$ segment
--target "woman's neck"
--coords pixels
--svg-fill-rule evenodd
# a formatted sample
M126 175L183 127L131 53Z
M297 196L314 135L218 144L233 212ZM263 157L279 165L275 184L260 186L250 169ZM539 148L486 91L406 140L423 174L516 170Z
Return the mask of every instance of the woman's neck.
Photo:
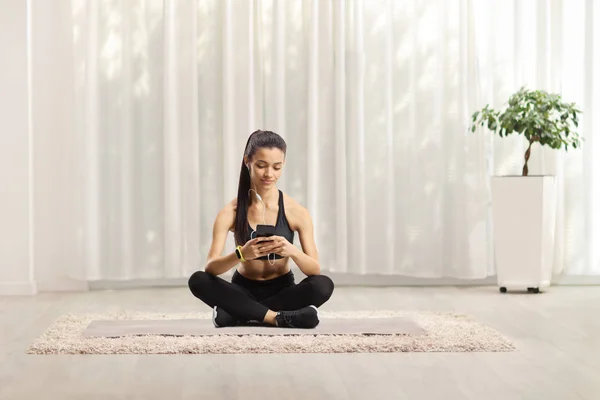
M279 192L277 188L274 186L268 189L265 189L257 187L253 188L254 190L250 191L251 196L252 200L251 199L251 204L255 204L257 203L262 206L262 205L256 196L254 189L259 194L266 207L272 206L278 203Z

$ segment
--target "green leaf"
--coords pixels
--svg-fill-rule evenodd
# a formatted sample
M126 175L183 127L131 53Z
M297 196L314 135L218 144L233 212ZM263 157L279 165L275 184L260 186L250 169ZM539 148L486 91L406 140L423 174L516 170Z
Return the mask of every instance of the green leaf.
M478 125L485 127L502 137L512 134L521 134L531 142L538 142L542 145L557 149L572 147L576 148L580 146L577 133L574 129L578 128L580 111L575 103L565 103L559 94L538 90L530 90L525 87L521 88L509 96L507 106L497 111L491 108L489 104L472 114L473 124L471 129L474 133Z

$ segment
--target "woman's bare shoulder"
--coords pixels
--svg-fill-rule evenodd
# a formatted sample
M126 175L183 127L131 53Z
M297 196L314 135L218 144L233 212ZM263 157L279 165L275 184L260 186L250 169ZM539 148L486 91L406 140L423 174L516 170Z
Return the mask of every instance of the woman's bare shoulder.
M225 207L228 208L228 207L231 208L234 213L237 209L237 197L235 197L228 203L227 203Z
M295 227L301 224L301 222L307 218L310 218L307 208L302 205L292 197L284 193L284 205L285 209L286 217L289 223Z

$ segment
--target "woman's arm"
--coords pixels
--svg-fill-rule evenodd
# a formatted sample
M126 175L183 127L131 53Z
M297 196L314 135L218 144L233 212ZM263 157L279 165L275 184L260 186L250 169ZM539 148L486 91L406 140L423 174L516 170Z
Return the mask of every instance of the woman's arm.
M298 206L297 210L298 214L298 224L297 230L299 234L302 249L292 253L291 257L296 264L303 273L308 276L313 275L320 275L320 270L319 257L314 237L314 230L311 217L308 211L304 207Z
M235 206L230 203L220 211L215 220L213 227L213 237L211 246L208 253L207 262L205 266L205 272L212 275L219 275L228 271L240 262L234 252L221 257L229 231L234 222L235 216Z

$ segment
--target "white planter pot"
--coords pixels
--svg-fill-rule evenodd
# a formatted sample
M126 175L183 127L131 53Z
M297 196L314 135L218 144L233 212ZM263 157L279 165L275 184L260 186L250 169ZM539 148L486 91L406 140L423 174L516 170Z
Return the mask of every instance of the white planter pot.
M492 192L493 228L496 266L498 285L502 293L508 290L531 290L535 292L550 285L554 259L554 243L556 208L556 182L554 176L499 176L492 178Z

